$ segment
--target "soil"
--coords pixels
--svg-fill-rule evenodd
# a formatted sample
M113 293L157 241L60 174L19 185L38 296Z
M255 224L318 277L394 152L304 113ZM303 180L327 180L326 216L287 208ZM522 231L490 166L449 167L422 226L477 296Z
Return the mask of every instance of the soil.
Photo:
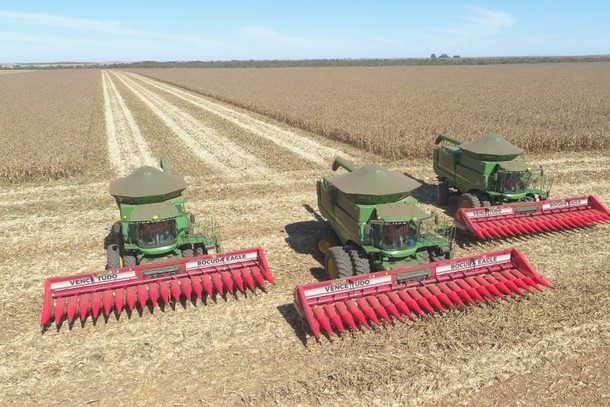
M373 161L412 176L425 184L413 194L427 210L435 210L436 181L430 160L392 161L147 78L113 71L106 74L107 117L120 132L109 134L119 146L147 143L147 149L137 148L137 155L120 150L120 160L107 160L114 174L0 187L0 227L4 232L0 238L0 354L0 403L4 404L120 406L125 405L376 405L380 406L459 405L572 405L605 406L610 404L610 372L607 362L610 346L610 255L608 251L610 224L483 243L463 235L457 237L456 257L511 247L519 248L538 272L554 285L554 289L518 298L470 307L316 341L293 309L293 287L315 281L322 276L322 265L313 248L314 237L325 226L317 215L315 183L319 176L332 174L332 157L338 153L359 166ZM255 294L179 304L92 321L42 329L38 325L45 278L100 270L105 266L103 239L119 214L108 190L109 181L147 161L148 156L168 155L175 173L184 174L189 185L185 193L188 209L198 215L211 214L219 221L226 251L263 246L277 284ZM553 181L552 197L595 195L610 204L609 155L606 151L527 157L542 164ZM448 212L455 208L458 196L450 197Z

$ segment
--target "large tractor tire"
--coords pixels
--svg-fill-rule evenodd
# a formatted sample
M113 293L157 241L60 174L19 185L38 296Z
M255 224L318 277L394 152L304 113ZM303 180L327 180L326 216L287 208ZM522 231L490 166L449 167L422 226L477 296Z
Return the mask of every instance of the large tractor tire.
M486 193L482 192L478 194L477 194L480 204L480 206L484 207L488 207L491 206L491 199L489 195Z
M349 255L343 246L336 246L331 248L326 252L325 263L325 269L330 280L338 279L342 279L353 275L352 263Z
M207 253L207 252L204 246L199 244L198 244L194 246L194 254L196 257L206 255Z
M478 197L475 195L471 193L464 193L460 198L458 204L458 208L469 208L480 207L481 203Z
M349 256L352 263L353 272L355 276L368 274L371 272L370 267L370 263L368 258L363 250L359 248L355 247L350 247L349 252Z
M184 246L181 251L183 259L184 258L190 258L194 256L194 252L192 248L193 247L188 246Z
M135 255L129 255L127 254L123 256L123 266L125 267L129 267L136 266L137 264L137 259Z
M438 205L445 206L448 204L450 193L449 187L449 183L447 180L443 180L438 184L437 189L437 201Z
M118 244L112 244L107 246L107 263L106 268L107 270L116 269L121 267L121 263L120 250Z

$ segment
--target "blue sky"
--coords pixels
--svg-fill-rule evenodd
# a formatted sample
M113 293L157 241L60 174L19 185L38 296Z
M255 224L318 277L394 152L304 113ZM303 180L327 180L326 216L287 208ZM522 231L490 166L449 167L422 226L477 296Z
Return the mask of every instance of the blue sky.
M163 1L121 0L90 1L58 0L51 1L1 0L0 5L0 63L55 62L63 61L216 60L344 58L390 58L429 57L431 53L467 56L506 56L610 54L610 1L555 1L539 0L490 1L394 0L381 1L339 0L286 1L204 0Z

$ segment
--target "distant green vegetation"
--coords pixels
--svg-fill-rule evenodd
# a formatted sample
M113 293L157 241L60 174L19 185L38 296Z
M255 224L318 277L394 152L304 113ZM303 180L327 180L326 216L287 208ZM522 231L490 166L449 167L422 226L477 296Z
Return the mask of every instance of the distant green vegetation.
M221 61L188 61L184 62L176 61L161 62L153 61L144 61L131 63L113 64L107 67L120 68L178 68L182 67L195 68L257 68L280 67L334 67L357 66L401 66L442 65L472 65L505 64L574 62L587 62L610 61L610 55L602 56L564 57L505 57L483 58L412 58L390 59L318 59L296 60L243 60Z
M610 55L576 56L507 57L460 57L456 55L451 57L446 54L442 54L437 58L433 53L431 58L357 59L316 59L294 60L242 60L220 61L143 61L127 63L70 63L66 62L56 63L15 64L0 66L0 69L55 69L100 68L258 68L281 67L336 67L359 66L414 66L437 65L478 65L501 64L548 63L573 62L610 62Z

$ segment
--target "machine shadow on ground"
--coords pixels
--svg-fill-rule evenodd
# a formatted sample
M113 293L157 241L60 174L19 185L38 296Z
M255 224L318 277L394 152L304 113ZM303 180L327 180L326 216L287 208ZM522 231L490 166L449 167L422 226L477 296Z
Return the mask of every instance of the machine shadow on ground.
M280 314L292 328L297 336L304 346L307 346L307 332L306 324L301 318L298 314L293 304L291 303L277 306L277 309Z
M317 237L326 232L332 232L332 228L328 222L316 211L308 204L302 205L308 212L312 214L312 220L302 221L292 223L285 225L285 230L287 234L285 240L289 247L297 253L311 255L320 265L320 267L314 267L310 269L310 274L318 281L322 281L327 279L324 267L324 257L315 247Z
M404 175L420 183L421 185L420 187L414 190L411 194L411 196L419 201L419 202L427 204L436 205L436 185L426 183L426 182L405 172L403 172Z

